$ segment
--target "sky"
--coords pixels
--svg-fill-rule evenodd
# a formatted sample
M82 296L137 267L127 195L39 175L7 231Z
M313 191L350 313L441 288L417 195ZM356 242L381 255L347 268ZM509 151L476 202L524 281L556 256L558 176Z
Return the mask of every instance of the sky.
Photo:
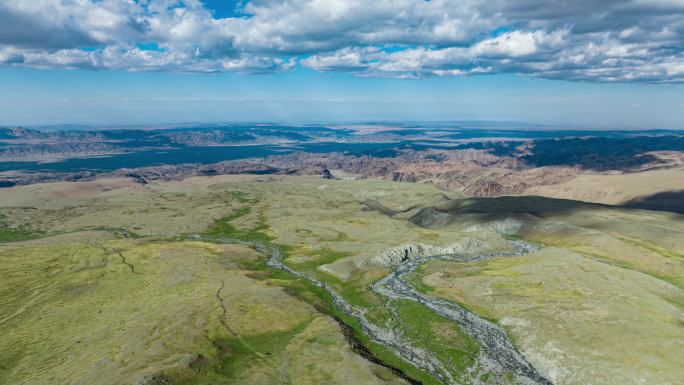
M569 128L684 128L684 0L585 0L565 1L543 0L253 0L249 1L221 0L17 0L0 2L0 125L43 125L58 124L121 125L251 121L306 122L489 120L537 123Z

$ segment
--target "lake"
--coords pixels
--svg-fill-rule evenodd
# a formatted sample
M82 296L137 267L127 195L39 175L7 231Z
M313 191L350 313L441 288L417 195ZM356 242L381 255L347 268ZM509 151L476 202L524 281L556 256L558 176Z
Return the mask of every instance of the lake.
M223 161L253 158L262 158L270 155L285 154L300 151L315 153L344 152L356 155L368 154L376 157L393 156L393 149L408 148L419 150L431 147L440 147L405 141L388 143L345 143L331 142L311 143L292 145L256 145L234 146L185 147L165 150L151 150L113 155L72 158L46 163L26 161L0 162L0 171L59 172L93 171L106 172L124 168L132 168L189 163L195 163L208 164Z

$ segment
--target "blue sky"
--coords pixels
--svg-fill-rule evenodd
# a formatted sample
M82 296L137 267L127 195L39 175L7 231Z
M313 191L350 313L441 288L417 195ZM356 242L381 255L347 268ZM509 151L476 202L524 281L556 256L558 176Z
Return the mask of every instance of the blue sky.
M557 8L539 0L488 2L476 0L380 0L376 1L346 0L161 1L18 0L0 5L0 125L70 124L158 124L184 122L270 121L291 122L386 120L508 120L573 127L620 128L684 128L684 6L680 0L637 0L594 2L582 0Z
M215 18L223 18L241 16L244 14L240 10L241 6L243 2L239 0L203 0L202 2L212 13Z
M680 85L632 84L601 84L527 78L516 75L493 75L465 77L406 79L386 78L361 78L345 73L322 73L304 69L275 74L247 75L228 72L215 74L136 73L121 71L11 69L0 69L0 114L4 123L29 125L73 123L88 124L135 124L189 122L264 121L297 122L373 120L510 120L534 123L604 128L618 127L633 128L684 128L684 87Z

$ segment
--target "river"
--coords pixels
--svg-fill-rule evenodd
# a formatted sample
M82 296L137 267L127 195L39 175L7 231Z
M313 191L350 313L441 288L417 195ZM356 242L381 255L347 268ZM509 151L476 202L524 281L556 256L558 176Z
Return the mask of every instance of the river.
M519 382L525 384L552 385L552 382L540 374L513 345L504 331L497 325L484 319L454 303L442 299L428 298L413 288L403 277L415 271L419 266L433 259L461 262L469 262L500 257L520 256L537 249L532 245L522 241L511 241L514 247L513 252L485 254L473 256L443 255L406 259L387 276L371 286L372 291L391 299L401 299L419 302L445 318L455 322L466 333L479 342L481 350L478 360L486 365L488 369L503 373L507 371L513 373ZM333 305L346 315L355 319L361 327L362 332L375 342L386 347L414 366L424 370L445 385L449 385L458 383L446 366L429 351L412 345L400 332L385 329L369 321L365 316L365 310L353 306L328 285L315 278L291 268L284 263L282 253L276 248L257 242L249 242L233 239L219 239L193 235L194 239L226 243L238 243L248 245L269 257L267 265L303 279L325 290L333 300Z

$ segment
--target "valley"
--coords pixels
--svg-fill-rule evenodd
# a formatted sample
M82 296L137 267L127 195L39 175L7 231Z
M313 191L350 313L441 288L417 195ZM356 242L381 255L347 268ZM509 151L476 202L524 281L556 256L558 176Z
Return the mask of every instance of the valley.
M357 0L0 0L0 385L684 385L684 0L561 1Z
M647 383L678 384L681 377L677 359L684 351L684 243L684 221L676 214L537 197L470 198L428 184L370 180L337 180L311 176L230 175L139 183L128 177L39 184L0 190L3 240L2 248L3 297L0 384L102 383L153 384L267 383L488 384L512 383L619 384L636 377ZM634 365L638 358L648 357L649 365Z

